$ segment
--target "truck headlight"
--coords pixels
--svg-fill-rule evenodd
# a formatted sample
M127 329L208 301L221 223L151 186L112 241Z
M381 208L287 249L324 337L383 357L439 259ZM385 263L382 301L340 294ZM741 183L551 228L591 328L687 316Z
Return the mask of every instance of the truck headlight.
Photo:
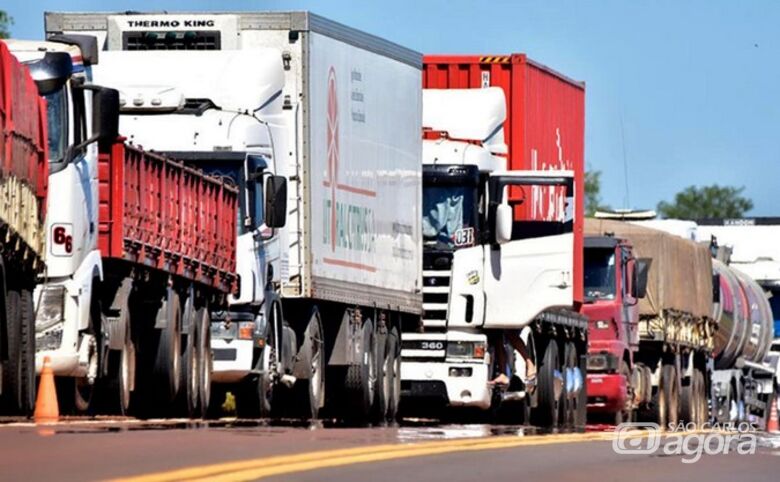
M486 349L486 344L482 342L451 341L447 343L446 357L451 358L476 358L480 359L484 358Z
M45 333L36 335L36 352L52 350L56 350L61 347L63 331L60 327L49 331Z
M221 321L217 322L211 322L211 335L212 339L220 339L231 340L237 338L238 334L238 322L228 322Z
M587 372L616 372L619 365L619 359L614 354L603 352L605 353L589 354L587 356Z
M40 332L45 330L64 320L65 286L47 286L42 289L38 306L35 324L36 326L36 331Z

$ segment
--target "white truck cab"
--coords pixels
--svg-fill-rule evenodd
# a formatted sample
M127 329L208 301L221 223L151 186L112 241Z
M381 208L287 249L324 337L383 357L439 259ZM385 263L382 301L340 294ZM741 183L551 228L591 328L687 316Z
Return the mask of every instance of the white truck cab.
M515 226L515 210L524 209L538 187L545 186L563 190L569 206L573 206L573 173L568 171L507 171L505 158L507 150L503 137L503 124L506 117L504 92L499 88L459 90L425 90L423 97L424 142L423 147L423 323L416 332L404 332L402 345L402 385L405 398L417 401L424 399L455 407L491 408L494 393L489 383L494 376L494 345L504 329L523 330L523 337L527 340L530 323L550 307L570 307L572 296L572 208L563 208L567 218L528 226L523 236ZM525 361L516 355L512 373L525 375ZM490 332L499 336L489 339Z
M86 113L91 111L91 92L80 87L90 82L92 65L97 62L96 44L81 36L53 37L47 42L8 40L9 49L23 62L28 63L45 60L50 53L64 54L71 63L70 69L63 69L60 85L45 95L47 103L50 167L49 188L52 192L47 205L47 239L45 283L39 286L34 298L39 301L36 322L37 341L36 369L40 372L44 357L49 357L55 374L75 377L96 376L90 371L90 358L94 353L94 338L88 331L92 280L102 276L101 258L97 252L97 147L92 143L74 157L69 148L89 138L91 131L91 118ZM42 68L33 68L34 77L48 75ZM57 196L58 193L72 193L67 196ZM55 71L48 74L56 77Z

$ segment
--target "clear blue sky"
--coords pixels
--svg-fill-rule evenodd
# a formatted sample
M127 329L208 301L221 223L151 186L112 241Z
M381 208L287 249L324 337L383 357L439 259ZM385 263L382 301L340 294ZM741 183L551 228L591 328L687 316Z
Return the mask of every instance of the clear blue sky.
M753 215L780 215L780 205L775 201L780 170L780 1L604 1L458 1L428 0L383 2L331 1L239 1L160 0L153 2L105 0L12 1L0 5L16 19L11 31L17 38L40 38L43 33L43 11L146 10L309 10L426 53L500 53L521 52L587 84L586 161L588 168L602 170L602 198L614 207L650 208L688 185L713 184L744 186L755 204ZM624 149L628 167L628 200L624 180Z

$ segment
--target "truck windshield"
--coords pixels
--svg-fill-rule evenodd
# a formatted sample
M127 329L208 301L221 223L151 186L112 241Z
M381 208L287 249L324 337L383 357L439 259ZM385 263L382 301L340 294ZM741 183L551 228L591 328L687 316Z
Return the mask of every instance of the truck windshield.
M585 267L584 272L585 297L587 301L593 301L601 299L614 299L616 290L615 252L611 249L585 249L584 262Z
M476 242L475 188L449 185L440 185L436 186L425 186L423 190L423 233L425 245L448 249L473 246Z
M771 289L771 296L769 300L773 316L774 324L774 338L780 338L780 290L776 289Z
M47 102L47 122L48 140L49 158L50 162L59 162L63 160L68 140L67 123L67 98L65 94L65 89L62 88L57 91L46 95L45 98Z
M244 225L244 220L246 216L246 204L244 200L245 192L244 185L243 166L241 162L221 161L199 161L194 165L207 174L216 177L221 178L234 185L239 187L239 201L238 218L237 222L239 234L243 234L247 231Z

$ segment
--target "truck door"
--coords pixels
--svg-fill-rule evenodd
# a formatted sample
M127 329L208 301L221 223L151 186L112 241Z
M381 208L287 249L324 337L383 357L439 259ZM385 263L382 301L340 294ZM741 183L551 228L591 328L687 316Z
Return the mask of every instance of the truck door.
M627 247L619 247L619 254L621 262L620 267L622 308L621 311L621 325L625 331L627 343L633 348L638 348L639 343L638 318L638 300L634 295L635 272L637 268L636 259L632 256L632 252Z
M484 328L519 328L525 326L544 310L557 307L571 307L573 303L573 264L574 242L573 228L574 194L573 175L568 171L518 171L492 176L490 181L489 224L492 230L490 234L491 242L485 246L484 288L486 297ZM540 187L558 192L556 206L551 207L545 219L535 219L525 203L530 202L532 189ZM496 225L500 205L509 205L513 213L510 239L497 239Z

